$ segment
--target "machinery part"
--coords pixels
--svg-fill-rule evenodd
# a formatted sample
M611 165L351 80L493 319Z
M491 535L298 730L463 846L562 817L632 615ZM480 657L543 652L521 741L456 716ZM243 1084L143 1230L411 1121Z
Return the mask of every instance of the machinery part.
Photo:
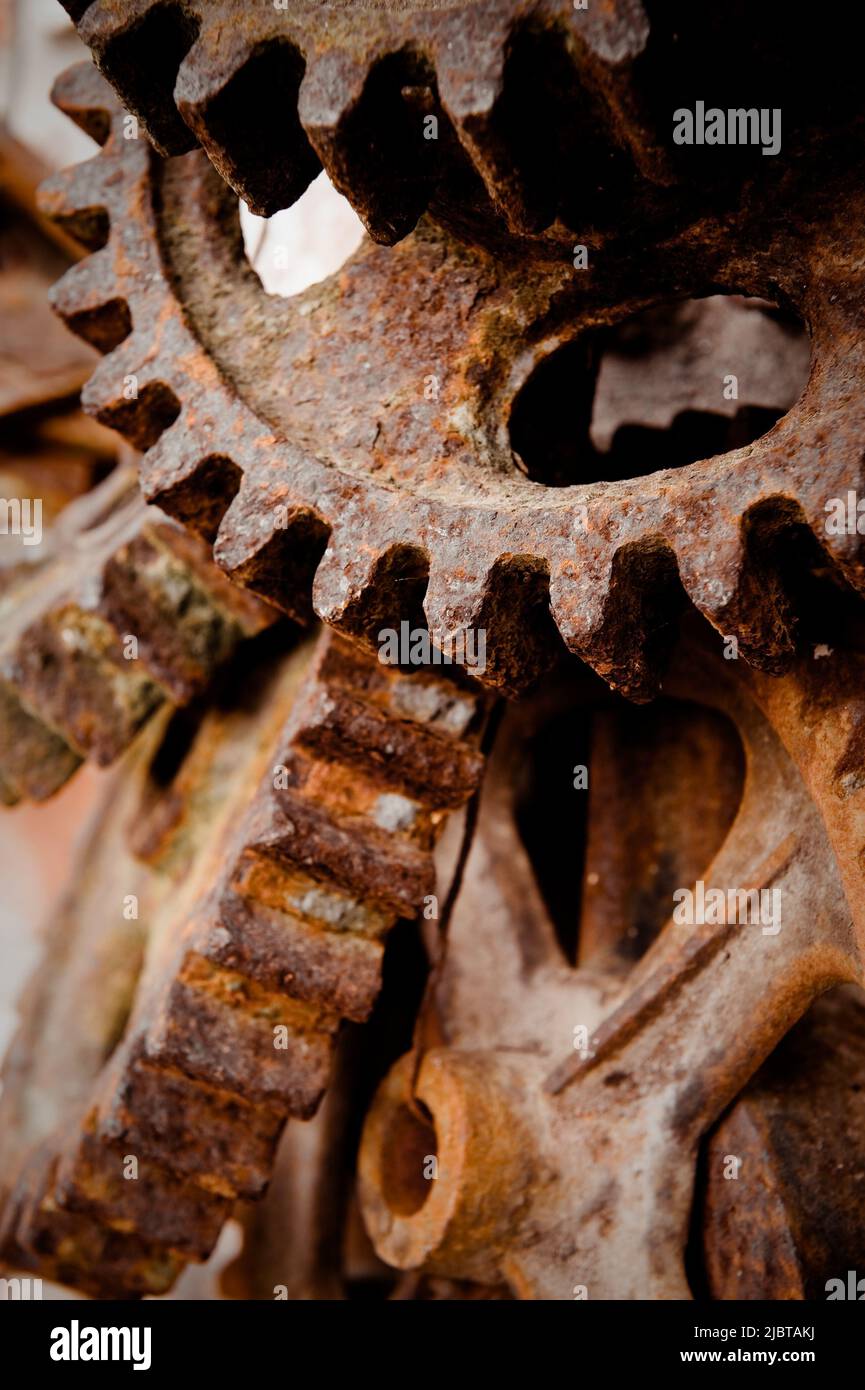
M94 490L68 507L49 534L23 554L38 557L18 570L0 594L0 800L11 805L23 797L41 800L59 790L86 757L105 767L116 759L164 699L181 705L201 693L217 666L229 656L239 641L275 621L275 610L236 589L212 563L207 546L140 498L133 469L120 467Z
M255 211L267 215L294 202L322 166L354 206L375 239L391 243L407 233L427 206L476 238L486 232L567 240L571 228L605 235L612 227L667 223L725 195L735 206L744 179L765 162L759 146L734 144L708 158L673 140L673 111L701 91L725 106L749 106L756 90L768 107L783 109L783 151L800 163L807 154L819 172L820 147L827 133L843 131L860 108L857 63L833 41L833 30L803 33L780 6L659 4L629 0L575 8L571 0L455 0L444 3L332 0L249 6L234 0L62 0L100 67L162 154L180 155L200 142L218 171Z
M861 658L839 654L799 665L785 678L765 677L698 644L682 647L667 683L668 693L724 713L739 732L747 769L739 810L725 836L730 801L725 793L709 817L723 840L710 863L678 884L720 888L725 909L703 923L694 898L693 926L671 918L634 965L624 970L601 933L596 952L576 970L565 965L515 826L512 770L526 755L518 731L493 751L480 809L478 830L450 927L447 958L439 967L436 1012L441 1044L401 1059L384 1083L367 1119L360 1156L360 1200L378 1254L393 1266L494 1284L503 1278L519 1298L688 1298L685 1261L699 1142L763 1061L816 998L833 985L862 980L865 927L862 916ZM861 1232L859 1211L845 1203L834 1229ZM748 918L744 894L766 891L766 914ZM679 830L678 865L685 864L688 830ZM434 1155L438 1177L428 1182L424 1165ZM586 885L601 877L589 860ZM636 874L651 882L650 865L640 864Z
M708 1290L713 1299L826 1299L832 1279L842 1279L846 1290L848 1270L861 1267L865 1238L861 1196L865 1172L865 1010L860 992L848 986L839 988L817 1001L771 1056L712 1135L706 1157L707 1186L702 1237Z
M93 221L109 228L107 243L60 281L54 303L69 325L109 352L82 396L85 408L147 450L141 469L144 495L215 542L215 557L232 577L295 616L308 614L310 587L317 614L351 635L364 637L423 610L437 646L475 629L486 633L484 681L514 693L546 667L564 642L622 692L639 701L654 694L686 595L750 662L770 671L783 670L797 650L799 616L788 572L827 571L839 588L863 585L859 535L826 535L826 502L862 485L862 394L853 388L863 371L860 291L845 248L861 219L860 191L840 153L826 159L819 195L809 193L791 165L758 184L736 212L705 216L659 242L648 261L612 247L582 276L551 247L546 262L528 269L520 250L466 248L429 220L393 252L367 245L334 277L285 302L266 295L243 259L235 207L200 152L162 162L140 141L123 139L123 115L114 107L103 155L47 184L43 205L94 247ZM648 305L722 289L771 298L793 308L810 329L814 365L803 397L761 441L711 459L612 482L588 442L567 487L546 487L520 469L508 432L533 375L572 349L582 354L590 331L613 326ZM95 73L79 67L61 79L55 98L84 128L105 136L111 99ZM126 400L122 385L131 374L139 384L137 401ZM557 410L572 402L574 391L559 393Z
M483 762L473 746L482 712L476 693L423 671L407 675L354 652L328 633L311 661L303 652L251 676L246 655L231 698L224 692L196 729L176 724L150 763L149 779L127 776L105 815L115 826L136 807L132 844L138 859L152 866L139 899L139 921L147 927L147 956L131 1002L127 965L121 981L130 1012L119 1024L112 979L98 969L117 933L126 876L135 894L144 870L98 828L76 880L82 884L53 933L63 939L66 976L93 973L93 990L82 994L82 1029L64 1048L80 1066L71 1080L57 1067L57 1028L71 1030L69 993L55 990L51 968L38 977L21 1037L7 1064L3 1125L16 1152L1 1163L8 1185L0 1242L6 1258L101 1295L156 1293L168 1288L184 1261L207 1255L234 1200L263 1193L286 1118L312 1116L325 1090L339 1019L365 1020L379 991L384 938L397 917L417 914L435 887L431 845L447 811L474 792ZM124 1164L136 1160L137 1181L128 1181ZM46 1102L35 1109L29 1100L45 1091Z

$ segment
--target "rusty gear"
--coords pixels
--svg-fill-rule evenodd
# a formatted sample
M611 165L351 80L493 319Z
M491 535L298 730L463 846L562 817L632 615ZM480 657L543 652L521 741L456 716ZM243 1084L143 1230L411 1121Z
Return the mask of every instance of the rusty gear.
M170 729L162 745L152 738L109 798L75 880L78 885L51 932L48 969L33 983L22 1032L7 1061L3 1103L5 1150L2 1246L5 1258L101 1296L165 1292L186 1260L206 1257L235 1198L259 1196L268 1183L276 1144L288 1116L311 1116L325 1090L339 1019L365 1020L379 991L384 938L397 917L416 915L435 888L431 845L448 812L475 791L483 760L474 747L482 711L476 693L424 672L407 675L356 654L328 633L311 660L305 652L251 672L249 656L197 730ZM53 969L62 960L66 989L55 991ZM123 1180L127 1159L137 1161L137 1182ZM132 901L139 914L125 924L120 910ZM117 828L134 825L127 850Z
M393 1297L682 1298L702 1291L685 1261L701 1252L707 1292L808 1297L840 1254L861 1252L865 1133L847 1104L862 1072L865 962L862 661L849 618L865 580L859 533L827 534L826 504L863 487L862 109L855 61L846 55L819 73L821 38L779 37L771 5L737 74L736 99L759 69L764 98L784 107L784 158L733 147L707 163L669 140L669 117L683 85L709 88L739 56L733 10L621 0L580 12L562 0L386 0L277 7L184 0L69 0L67 7L103 68L165 155L155 154L91 68L61 78L57 102L105 147L97 159L46 184L44 208L91 253L58 284L54 304L72 328L106 355L84 393L88 409L143 450L144 496L182 524L160 550L152 523L84 564L88 583L34 603L48 635L27 628L7 666L21 710L38 700L44 728L101 757L92 704L107 705L113 757L145 716L139 690L114 689L113 626L80 693L51 643L71 610L79 627L153 582L149 665L180 680L207 663L163 632L175 586L162 583L163 552L200 557L206 543L230 578L303 623L316 613L355 641L330 633L286 659L278 626L217 687L210 710L157 715L111 792L31 994L4 1086L0 1253L99 1296L164 1292L187 1260L206 1256L234 1202L264 1192L287 1116L311 1117L328 1082L340 1020L365 1021L380 989L384 935L431 899L448 857L451 884L441 922L424 924L433 964L409 1053L389 1071L368 1114L360 1155L359 1204L381 1260L408 1273ZM374 238L332 278L285 303L266 295L244 259L232 186L265 213L295 199L323 163ZM665 707L651 709L647 744L632 738L634 711L573 662L487 730L493 753L484 794L435 866L433 844L446 815L477 791L486 702L471 682L383 668L362 646L407 619L444 647L469 628L487 635L485 682L517 694L567 646L618 692L645 701L663 678L686 738L676 747ZM351 1221L351 1202L327 1160L344 1157L348 1137L331 1118L298 1144L307 1166L279 1177L275 1199L296 1212L299 1181L315 1209L290 1249L294 1294L341 1288L336 1233L315 1228L321 1204ZM580 923L560 917L575 859L554 785L537 786L539 736L554 742L587 704L597 705ZM669 918L671 887L704 880L736 895L734 914L684 927ZM762 371L787 329L778 308L808 325L812 372L800 400L794 370ZM789 1178L817 1123L838 1130L811 1167L821 1187L836 1172L831 1216ZM697 410L716 417L717 445L680 458L678 426ZM717 637L692 617L666 669L688 598L751 664L720 659ZM729 1145L749 1158L743 1199L719 1185L717 1167ZM254 1288L261 1221L226 1281ZM738 379L740 405L721 404L720 380L684 369L700 358ZM765 892L781 895L768 932L735 914ZM635 394L632 368L646 314L653 353ZM820 1119L801 1122L808 1075L826 1088ZM797 1076L797 1048L833 1050ZM844 628L844 650L802 649Z
M819 194L790 166L753 184L738 210L702 216L659 241L648 260L611 243L583 275L551 242L528 274L522 249L466 247L428 219L393 252L367 245L334 277L285 302L266 295L243 257L235 207L200 152L161 162L143 142L124 139L121 114L91 69L75 69L59 84L58 104L107 141L102 156L48 183L43 205L91 244L108 242L59 282L54 303L70 326L109 353L84 391L85 408L147 449L141 476L146 497L214 541L216 558L231 576L297 617L308 613L310 588L318 615L358 637L424 609L432 638L440 646L472 628L487 633L486 681L515 692L547 665L564 642L622 692L641 700L655 692L686 595L758 667L777 672L790 660L800 637L791 573L833 573L836 587L863 585L859 536L826 534L826 503L862 483L861 289L854 230L862 222L863 194L843 151L825 153ZM813 362L804 395L763 439L701 462L603 482L608 455L576 452L566 486L544 487L512 439L527 384L569 349L582 354L590 331L612 326L649 305L720 289L762 296L793 308L810 327ZM129 375L139 383L134 403L122 392Z

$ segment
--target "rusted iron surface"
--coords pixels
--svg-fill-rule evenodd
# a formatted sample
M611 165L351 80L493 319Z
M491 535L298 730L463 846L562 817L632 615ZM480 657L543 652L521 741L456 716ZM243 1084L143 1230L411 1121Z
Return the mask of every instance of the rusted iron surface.
M139 497L134 469L122 467L68 508L40 544L22 552L31 562L19 565L0 593L0 792L7 805L23 798L43 799L59 789L85 757L105 766L118 757L163 700L182 705L201 693L214 671L240 641L275 621L276 611L232 586L212 563L206 545Z
M734 210L705 214L670 232L639 262L610 248L584 275L553 244L528 277L521 247L465 245L429 218L392 252L367 243L336 276L288 301L267 296L243 258L233 201L200 153L161 162L142 141L123 139L122 114L115 105L103 155L49 183L42 203L71 230L101 207L110 227L106 244L59 282L54 304L70 325L109 353L84 391L85 408L147 449L141 468L145 495L214 542L217 560L233 578L294 614L309 611L358 636L406 613L408 595L415 594L437 644L471 628L487 632L486 681L513 692L532 680L565 645L633 699L654 694L672 641L672 627L687 597L761 669L782 670L797 649L797 611L779 553L807 539L820 563L860 589L863 575L858 534L826 535L826 500L861 484L861 311L850 238L861 217L859 184L827 156L818 198L790 165L755 183ZM770 432L755 442L683 467L664 467L663 449L649 477L609 478L609 457L587 442L571 464L570 486L545 486L515 450L507 429L533 368L552 354L653 304L722 289L778 301L809 325L813 365L805 391ZM61 81L56 98L82 125L97 127L113 100L92 70L76 69ZM767 381L763 366L742 399L784 410L789 403L789 372ZM138 400L125 400L122 383L131 374L139 384ZM724 342L723 322L706 326Z
M738 730L748 768L740 808L728 832L700 876L706 884L777 890L784 910L777 932L750 921L679 925L671 918L625 978L603 944L575 972L564 960L514 826L512 773L521 739L493 753L477 830L435 995L443 1044L396 1064L368 1115L360 1158L361 1205L379 1255L393 1265L494 1284L504 1279L518 1297L675 1298L690 1296L684 1265L700 1139L814 999L834 984L863 980L862 864L851 860L842 826L828 813L836 799L837 767L851 765L862 696L852 694L862 668L858 658L833 656L821 673L820 761L808 753L814 731L792 732L810 698L813 661L782 679L789 724L774 714L774 695L782 683L693 646L679 653L667 685L668 693L724 714ZM860 822L862 791L852 775L843 826ZM428 1182L423 1164L435 1154L439 1176ZM576 1028L586 1029L583 1046L575 1049Z
M251 654L233 672L234 697L225 692L188 737L176 723L128 771L104 814L112 827L131 821L131 852L99 826L76 876L77 888L53 934L48 969L37 978L21 1037L7 1065L4 1103L13 1153L4 1154L3 1246L7 1258L92 1292L134 1295L167 1289L185 1260L207 1255L234 1199L258 1197L268 1184L277 1142L288 1116L310 1117L322 1099L341 1017L364 1021L379 991L384 938L398 916L415 915L435 885L430 850L448 809L463 802L477 784L483 762L474 746L483 712L477 695L434 676L388 670L327 634L311 657L307 649L256 672ZM118 932L117 915L140 883L139 920L146 925L146 953L133 996L126 959L122 982L130 1011L127 1021L111 1005L117 980L98 966ZM63 972L91 971L96 1021L82 1008L84 1034L71 1045L72 1077L67 1079L56 1053L56 1029L67 1025L68 994L56 991L52 960L62 938ZM124 1159L132 1155L140 1165L137 1182L124 1181ZM418 787L412 768L424 770L425 790Z

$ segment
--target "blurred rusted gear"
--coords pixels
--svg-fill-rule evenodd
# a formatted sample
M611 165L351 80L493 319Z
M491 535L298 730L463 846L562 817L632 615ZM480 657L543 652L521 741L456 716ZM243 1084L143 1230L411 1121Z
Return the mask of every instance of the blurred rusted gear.
M84 391L85 408L147 450L141 476L146 497L214 541L216 558L231 576L297 617L308 613L310 588L317 614L350 634L368 636L389 619L424 611L436 644L472 627L487 632L486 682L516 691L554 658L560 638L622 692L641 700L654 694L685 594L756 666L776 672L791 660L799 636L789 573L821 569L860 589L865 579L859 535L826 536L826 499L862 487L865 410L861 272L854 228L862 225L865 197L844 148L825 150L819 189L791 162L753 183L738 210L703 216L658 241L648 258L621 242L579 272L552 242L528 272L522 250L468 248L428 219L394 251L366 245L336 276L287 301L268 296L244 260L234 203L200 152L162 162L143 141L124 138L122 115L94 70L79 67L62 78L55 99L79 123L107 142L102 155L48 183L43 205L95 250L55 290L55 305L70 326L109 353ZM558 349L656 303L719 290L766 297L794 309L812 333L812 371L801 400L759 441L689 466L603 483L605 455L577 461L572 486L544 487L521 466L508 432L523 384ZM123 392L130 375L139 383L135 402Z
M30 563L20 563L0 591L0 801L10 805L22 798L45 799L65 783L85 757L103 766L113 763L164 700L182 705L201 693L219 664L226 660L240 640L262 630L278 616L273 609L232 586L212 562L206 544L140 498L134 468L121 466L97 487L69 506L37 547L21 550Z
M328 632L310 652L256 665L251 652L238 662L210 710L190 726L182 711L121 772L74 879L72 893L50 933L48 964L31 986L21 1032L6 1062L3 1102L3 1258L104 1297L165 1292L186 1260L206 1257L235 1198L260 1196L269 1181L277 1141L288 1116L310 1117L324 1093L340 1019L365 1020L379 991L384 938L397 918L415 916L436 888L431 847L449 809L467 800L477 785L483 761L475 747L482 715L478 694L425 671L406 675L357 654ZM123 910L137 899L138 917L125 923ZM135 1181L124 1165L136 1159Z
M645 836L628 867L611 858L604 830L638 793L639 782L606 788L593 767L592 799L601 798L601 832L586 850L587 923L575 971L563 958L549 916L518 833L513 769L526 764L527 715L514 711L492 756L480 806L478 830L452 920L425 1045L396 1064L369 1112L360 1155L360 1203L377 1252L394 1266L494 1284L503 1277L517 1297L656 1299L690 1297L685 1268L699 1145L769 1053L824 990L865 979L863 899L862 658L836 654L773 679L720 659L702 644L680 650L666 689L677 699L696 702L734 722L748 767L734 820L722 777L724 741L684 734L693 774L714 773L672 826L672 865L664 862L664 840ZM795 1075L791 1094L764 1072L719 1131L746 1163L737 1183L711 1185L707 1240L728 1242L709 1262L713 1292L725 1298L756 1224L769 1223L746 1284L750 1296L795 1295L796 1279L770 1265L792 1230L802 1232L797 1254L816 1276L830 1238L841 1258L865 1238L859 1192L865 1162L862 1099L845 1082L861 1075L862 994L803 1025L812 1038L840 1049L820 1074L833 1085L826 1115L858 1107L845 1128L855 1152L833 1143L815 1163L824 1186L805 1198L777 1183L789 1169L804 1077ZM673 895L659 891L659 880L692 885L699 879L709 886L778 890L782 904L776 933L766 921L679 926L670 918L640 957L639 919L652 917L654 897L670 914ZM648 803L661 819L672 788L654 753ZM831 1153L844 1157L843 1181L824 1187ZM755 1112L776 1116L769 1138L753 1132ZM721 844L703 864L705 819ZM833 1206L820 1247L817 1211ZM630 813L625 809L623 855L628 855ZM424 1165L432 1154L438 1166L432 1180ZM623 780L629 755L617 761Z

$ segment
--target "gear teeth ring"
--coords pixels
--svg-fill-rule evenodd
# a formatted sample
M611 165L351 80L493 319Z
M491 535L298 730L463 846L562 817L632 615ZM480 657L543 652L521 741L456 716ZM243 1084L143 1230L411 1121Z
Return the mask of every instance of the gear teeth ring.
M124 139L122 114L99 76L85 66L60 79L57 103L92 129L104 109L113 109L113 129L100 158L48 185L45 202L70 225L99 208L109 229L106 247L58 283L55 303L71 326L105 348L127 321L135 326L110 352L84 393L85 408L149 447L141 468L146 497L215 542L215 558L230 576L298 619L316 614L353 637L374 639L383 622L425 615L433 641L441 647L472 628L486 633L485 682L512 693L525 687L565 644L626 695L642 701L655 693L686 596L754 665L779 672L796 652L797 614L777 557L804 537L812 560L861 590L865 576L859 537L826 535L826 500L863 486L864 393L853 387L865 374L860 295L839 246L862 220L862 192L845 174L814 203L789 171L722 226L709 220L672 236L639 271L639 292L626 258L606 256L586 281L556 260L526 283L524 260L465 247L428 220L394 252L367 245L334 277L287 301L267 296L243 259L235 206L199 152L163 163L140 141ZM768 435L745 448L642 478L552 488L524 475L506 436L514 403L536 364L586 331L618 322L641 307L720 286L791 304L811 330L813 370L803 395ZM775 206L796 198L796 220L778 225ZM130 373L140 382L134 412L122 391ZM423 398L430 372L440 388L436 401Z
M423 671L404 676L324 633L310 665L301 651L264 676L247 660L239 705L224 697L202 720L170 785L126 773L105 809L106 824L135 827L128 848L100 824L75 881L82 886L55 925L49 948L77 979L84 1027L67 1043L81 1074L56 1081L56 1037L70 1027L66 989L52 998L52 970L34 983L21 1036L5 1064L4 1130L28 1151L3 1155L3 1172L21 1174L6 1196L0 1241L5 1257L91 1292L133 1295L166 1291L186 1260L206 1258L235 1199L259 1197L268 1183L278 1138L288 1116L311 1117L325 1092L339 1020L365 1021L379 992L385 936L398 918L416 916L436 887L431 849L448 813L476 791L484 762L476 747L485 706L478 692ZM16 1139L33 1087L56 1097L63 1116L53 1133ZM137 900L148 949L131 1012L132 965L143 953L135 922L118 929L116 903ZM152 738L144 759L151 768L172 757ZM130 1015L107 1062L103 1047L125 1011ZM124 1161L136 1158L138 1181L125 1181ZM120 949L120 936L135 938L134 949ZM77 1115L62 1102L77 1097Z

